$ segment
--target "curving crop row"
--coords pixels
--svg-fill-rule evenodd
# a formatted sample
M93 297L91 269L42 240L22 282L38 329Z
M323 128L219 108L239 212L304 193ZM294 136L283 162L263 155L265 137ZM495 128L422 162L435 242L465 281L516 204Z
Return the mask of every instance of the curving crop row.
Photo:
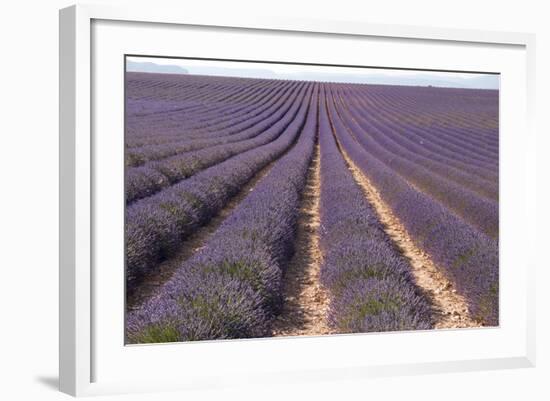
M237 94L243 86L260 85L264 82L247 79L228 79L223 77L201 76L189 76L177 74L169 74L157 75L129 72L127 74L127 81L128 97L146 100L161 100L191 103L192 102L203 102L221 96L228 98Z
M420 167L428 169L432 173L440 176L445 179L450 180L462 187L470 189L479 195L493 200L497 200L499 195L498 182L484 177L479 174L479 169L472 168L467 171L456 166L452 161L445 158L432 151L428 151L423 145L410 141L406 133L400 135L389 126L377 127L360 115L357 108L348 104L344 104L340 99L340 104L347 108L347 111L364 130L369 141L373 141L378 145L383 147L390 154L403 158Z
M411 158L399 156L389 151L387 144L380 145L374 141L361 124L350 116L342 106L331 101L328 105L331 109L331 115L338 113L345 126L349 127L358 142L366 151L369 158L376 158L418 188L441 202L454 211L480 231L493 238L498 236L499 222L499 209L498 202L479 195L471 190L432 172L430 169L413 162Z
M189 179L176 184L153 196L138 201L126 207L126 271L127 285L130 289L140 280L143 275L155 269L159 261L170 255L184 238L219 212L230 198L259 171L277 158L294 143L306 118L309 101L313 87L308 86L305 100L300 105L298 113L275 141L243 153L237 156L203 171Z
M170 117L183 113L190 115L199 115L205 113L209 113L215 108L219 109L228 106L218 101L224 98L230 98L232 94L238 94L242 93L242 88L234 88L222 87L214 89L214 85L207 85L208 90L203 93L197 90L197 84L171 84L177 88L178 98L166 98L166 94L169 88L151 86L144 88L137 85L132 85L132 80L130 77L127 86L129 114L134 117L139 117L134 122L139 124L144 119L163 117ZM157 106L163 104L178 105L177 109L172 107L163 109ZM246 88L254 91L255 86L262 86L263 83L256 83L257 84ZM143 82L141 79L137 82ZM163 80L167 79L163 76Z
M493 150L498 150L498 91L488 90L474 91L470 90L467 95L461 96L463 103L455 104L448 100L457 97L445 92L437 99L414 99L411 110L419 110L420 114L410 114L416 124L416 116L421 117L420 122L427 119L436 126L445 128L461 137L477 141L481 145Z
M349 98L349 105L353 107L363 120L389 137L393 138L407 148L438 159L442 162L468 173L487 180L494 182L498 174L497 164L494 158L490 160L481 160L476 157L469 157L464 151L449 149L449 147L434 142L427 136L427 132L431 132L437 136L441 128L430 126L418 127L413 124L403 122L403 112L401 115L396 111L389 115L384 117L375 109L371 109L359 98Z
M181 136L188 131L194 131L206 128L213 128L233 120L241 113L256 109L278 92L287 90L291 87L295 87L296 83L290 82L284 85L265 85L259 88L253 86L241 88L240 99L232 98L230 103L226 104L226 99L221 103L195 105L193 111L188 108L162 113L147 114L141 118L133 118L129 132L133 138L146 138L159 141ZM161 130L154 138L150 137L150 127ZM143 133L139 134L137 128L141 128Z
M183 139L171 140L168 142L131 148L126 153L126 165L132 167L136 167L141 165L148 161L157 160L181 153L221 144L239 141L245 139L251 138L255 132L250 132L250 128L268 118L284 105L286 99L295 94L294 91L283 92L280 97L278 91L273 91L272 96L266 97L270 101L255 108L248 109L250 113L243 116L237 116L231 121L231 124L216 125L208 129L216 134L212 135L203 134L198 137L194 135L189 135Z
M256 91L249 95L247 100L244 104L233 105L229 107L222 113L217 112L209 116L201 116L200 121L195 121L195 125L191 126L192 131L191 138L202 137L203 134L209 136L218 130L233 127L240 123L246 123L247 119L264 111L268 107L267 103L285 96L288 92L296 92L302 84L295 82L290 82L286 85L280 85L267 87L262 89L262 93Z
M135 151L149 146L162 145L180 142L219 136L221 130L223 136L227 133L234 133L246 128L247 119L234 114L224 115L222 119L210 119L210 124L205 128L194 128L190 129L187 125L188 121L191 117L186 114L179 114L166 119L161 116L158 121L154 121L147 119L142 122L143 129L149 134L140 139L127 130L127 144L132 143L139 146L133 146L128 150ZM266 102L255 102L244 107L244 113L253 113L258 112L264 114L281 104L283 98L288 97L291 92L295 92L302 86L298 83L294 83L283 87L276 91L272 90ZM155 127L153 136L151 132L151 127Z
M489 150L494 144L494 118L498 116L495 103L486 97L478 96L476 91L469 90L466 94L457 94L456 90L446 91L441 89L393 87L377 91L370 91L364 94L376 108L390 112L397 112L403 110L403 121L408 124L424 126L433 124L459 136L475 141L481 146L486 146Z
M406 123L400 121L407 112L406 107L396 108L395 104L384 105L384 107L373 105L371 99L371 106L369 107L372 111L371 115L375 120L379 120L381 124L390 123L394 124L410 131L424 140L442 147L448 148L457 152L464 157L468 157L480 163L484 163L490 165L495 162L495 156L498 150L490 149L476 139L468 136L464 137L457 131L457 122L446 125L440 123L436 128L429 125L419 126L413 122ZM443 119L443 112L437 113L431 111L429 121L438 121ZM363 100L370 99L372 96L367 93L360 96ZM394 115L400 115L400 119L395 119Z
M321 182L320 207L320 244L324 256L321 268L321 279L323 284L330 292L329 324L339 333L346 333L400 330L431 329L431 307L417 289L408 263L395 249L386 234L372 207L355 181L337 147L323 102L321 102L319 127Z
M151 144L159 144L187 137L190 133L210 128L214 130L234 120L236 116L257 108L270 97L262 93L272 94L277 91L285 90L297 84L291 82L284 85L268 85L259 88L244 87L241 91L242 99L232 99L228 104L222 103L201 103L186 107L181 104L179 109L167 112L143 113L137 115L131 111L130 105L136 106L135 102L128 102L128 115L131 117L126 128L127 134L127 146L133 147ZM155 127L155 135L151 137L151 127ZM150 104L159 102L146 101L140 103Z
M447 127L430 123L420 124L405 121L406 110L401 109L401 115L398 110L382 109L378 107L369 106L366 95L357 97L359 110L360 108L364 116L373 124L382 129L400 131L404 133L405 138L422 145L427 149L435 153L440 153L451 159L476 168L480 170L484 174L488 174L493 177L498 170L498 160L492 155L483 155L478 153L476 145L472 143L470 139L461 138L456 135L443 134ZM435 116L428 120L437 119Z
M465 95L458 95L464 102L453 102L457 97L456 93L443 93L438 96L424 96L420 90L414 95L405 96L397 91L392 94L378 94L374 97L380 99L380 108L386 108L390 111L405 110L404 116L408 123L419 125L432 124L458 136L474 141L482 147L495 150L498 139L496 131L498 116L498 98L495 91L490 91L490 96L480 96L478 91L470 91ZM426 88L426 92L434 92Z
M222 224L206 245L193 255L160 290L158 295L127 316L127 340L131 343L139 343L258 337L268 335L271 321L281 305L281 279L283 267L292 254L300 196L305 186L308 168L312 157L316 134L317 114L317 94L313 95L305 124L296 145L276 163L269 173Z
M467 90L447 89L439 88L435 90L428 88L417 88L387 87L381 91L370 91L368 97L374 100L383 108L396 111L403 110L403 121L412 124L417 124L423 126L427 124L445 128L451 131L461 127L456 133L460 135L465 135L469 138L490 146L498 145L498 91L488 90Z
M438 202L413 187L391 168L376 158L369 155L363 147L358 145L329 101L329 117L337 137L343 149L355 164L371 181L375 185L383 199L401 221L417 245L428 253L437 265L441 267L456 286L457 290L466 297L471 315L489 325L497 325L499 308L498 241L490 238L475 229Z
M195 115L194 117L193 124L190 128L196 132L204 132L204 130L212 128L214 124L219 124L221 128L232 125L237 116L243 121L243 120L250 110L258 107L267 98L277 92L284 91L301 86L299 82L288 82L287 85L278 85L272 84L260 89L256 89L246 94L245 99L230 99L229 104L219 109L212 108L211 112L207 114ZM247 93L244 87L242 92Z
M305 96L306 87L303 87L299 95L288 99L282 109L278 110L274 115L260 122L249 129L245 135L252 138L229 144L222 144L178 155L159 161L151 162L139 167L129 168L126 173L126 202L130 203L138 199L146 197L189 177L204 169L219 163L241 153L269 143L277 138L293 120L299 111Z

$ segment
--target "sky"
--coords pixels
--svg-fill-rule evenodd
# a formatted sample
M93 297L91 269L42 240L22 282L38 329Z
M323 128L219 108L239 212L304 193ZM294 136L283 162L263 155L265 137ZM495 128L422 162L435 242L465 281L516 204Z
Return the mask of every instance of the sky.
M307 80L330 82L362 83L373 84L434 86L464 88L499 89L499 76L491 74L442 72L368 68L336 67L293 65L270 63L256 63L198 60L167 58L127 57L127 71L176 73L257 78Z

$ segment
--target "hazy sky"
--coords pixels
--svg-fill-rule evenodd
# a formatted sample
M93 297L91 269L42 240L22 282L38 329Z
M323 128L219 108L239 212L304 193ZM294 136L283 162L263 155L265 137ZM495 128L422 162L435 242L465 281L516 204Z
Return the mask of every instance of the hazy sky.
M161 72L157 66L178 66L186 70L189 74L214 75L257 78L280 79L292 79L339 82L408 85L426 85L453 87L495 89L499 89L499 76L488 74L458 73L385 69L288 65L284 64L235 62L195 60L163 58L127 57L129 71L137 69L133 63L154 63L140 65L138 70L152 72Z

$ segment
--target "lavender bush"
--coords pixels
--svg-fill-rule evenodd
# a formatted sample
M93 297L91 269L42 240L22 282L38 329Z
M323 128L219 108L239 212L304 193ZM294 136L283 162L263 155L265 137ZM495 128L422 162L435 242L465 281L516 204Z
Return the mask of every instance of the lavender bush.
M205 246L193 255L160 290L156 297L147 302L138 310L128 315L127 324L128 341L134 343L255 337L268 335L270 321L280 308L281 277L284 266L292 254L300 195L304 187L316 137L317 113L317 88L306 110L308 120L292 122L301 133L295 146L277 162L268 174L222 224Z
M174 243L180 242L199 226L210 220L240 188L244 184L250 180L259 170L278 157L293 143L300 133L300 128L305 120L309 101L302 102L296 116L275 141L252 150L242 153L237 156L203 171L188 179L172 186L152 196L135 202L127 206L126 221L126 275L128 287L132 288L141 277L155 268L158 262L170 255ZM176 230L165 230L165 216L172 222L176 222ZM305 98L311 99L311 86Z
M458 214L480 231L494 238L498 235L499 211L498 202L479 195L465 187L457 184L447 178L448 172L443 176L434 173L429 169L412 161L412 156L408 154L404 157L389 151L392 147L387 143L380 144L373 140L371 134L372 130L365 129L356 119L350 117L345 109L335 104L333 113L339 113L341 118L354 134L356 141L364 147L370 158L375 158L379 160L401 176L424 192L445 204L449 208Z
M377 188L385 202L389 204L395 214L402 222L420 248L424 249L455 283L459 292L466 296L472 316L490 325L498 325L499 290L498 283L498 242L480 232L431 197L413 187L391 168L375 157L370 157L365 148L359 145L357 141L358 134L352 130L357 126L351 125L351 129L344 125L333 103L329 101L328 106L331 122L335 128L336 134L344 149L353 161L373 183Z
M329 289L331 301L329 315L329 323L339 332L362 332L423 329L431 328L430 306L417 289L408 263L393 247L382 227L371 205L354 179L336 145L326 111L324 99L321 103L319 127L321 154L321 196L320 200L321 228L320 241L324 256L321 272L322 283Z
M135 200L148 196L164 187L186 178L206 168L246 151L266 144L276 139L293 120L296 116L304 99L304 87L299 95L286 101L282 109L269 118L265 119L260 123L250 129L245 135L250 135L252 139L244 140L235 143L223 144L204 149L177 155L161 161L152 162L140 167L130 168L126 174L126 200L128 204ZM165 178L161 182L157 177L159 173Z
M156 141L165 138L164 142L128 148L126 155L126 165L132 167L140 166L148 161L161 159L178 154L221 144L235 142L253 137L257 131L249 129L270 117L283 105L288 97L297 94L296 85L272 90L255 104L246 108L240 112L233 113L230 119L217 123L212 122L208 127L200 129L181 126L187 132L184 138L178 137L157 135L153 137ZM163 128L163 121L149 120L143 124L147 124L153 129L158 130Z

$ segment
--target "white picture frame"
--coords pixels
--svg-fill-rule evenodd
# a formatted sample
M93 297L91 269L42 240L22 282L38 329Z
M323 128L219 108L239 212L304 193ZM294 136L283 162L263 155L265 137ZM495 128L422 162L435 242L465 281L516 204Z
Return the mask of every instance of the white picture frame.
M97 254L93 240L103 225L97 220L103 212L97 209L99 200L95 195L102 185L98 154L106 146L94 140L94 129L102 124L102 110L93 100L105 91L92 85L103 82L102 66L118 56L130 36L138 38L140 29L157 29L160 37L180 28L193 27L199 36L210 30L228 29L244 37L261 33L268 40L280 40L281 35L312 38L337 38L342 43L360 40L411 41L436 44L444 54L445 46L453 46L454 51L470 48L512 49L509 60L517 64L517 71L509 71L510 84L504 83L500 98L506 100L513 88L522 94L519 101L525 108L503 123L521 130L522 145L512 137L501 148L501 169L507 188L516 183L523 183L523 191L502 192L509 203L517 206L518 218L509 224L511 228L535 227L535 134L532 127L534 106L534 34L495 32L329 21L282 19L250 15L237 19L213 15L187 15L183 10L168 10L151 7L114 8L106 6L79 5L60 10L60 328L60 390L75 396L175 389L193 389L276 381L283 383L298 380L325 380L345 377L357 379L391 375L529 367L535 365L535 297L534 288L535 252L529 252L533 244L525 241L501 254L501 258L521 260L520 273L511 271L504 279L517 285L512 290L519 301L513 319L505 319L499 328L464 332L448 331L431 334L398 333L275 340L248 340L218 345L214 341L177 349L187 353L185 379L169 375L148 380L101 373L101 366L112 365L114 370L121 367L103 340L108 320L94 300L94 292L107 276L94 274L94 266L110 254ZM446 357L419 360L412 354L397 358L383 352L369 360L354 358L350 355L337 361L338 349L364 347L365 342L391 343L406 350L408 344L429 344L434 341L451 346L459 336L469 345L484 341L496 344L494 349L470 351L463 357ZM160 345L132 349L125 364L143 357L146 365L171 358L172 346ZM209 373L207 363L216 354L227 361L238 356L245 362L235 368L241 377L233 376L229 364ZM276 354L286 351L291 365L292 354L309 353L312 362L287 369ZM273 355L273 366L245 367L246 361L253 361L254 355ZM314 358L320 347L327 348L328 365L318 365ZM118 99L122 89L114 81L113 97L122 105L122 99ZM506 174L508 163L520 165L511 176ZM509 236L502 239L503 243L513 243L513 233ZM111 296L116 304L122 300L114 292ZM504 101L501 112L513 109ZM392 60L400 66L399 57L406 56L396 54ZM105 34L112 35L108 51ZM510 287L503 282L504 297ZM500 217L506 217L507 209L503 208ZM445 67L442 60L434 69Z

